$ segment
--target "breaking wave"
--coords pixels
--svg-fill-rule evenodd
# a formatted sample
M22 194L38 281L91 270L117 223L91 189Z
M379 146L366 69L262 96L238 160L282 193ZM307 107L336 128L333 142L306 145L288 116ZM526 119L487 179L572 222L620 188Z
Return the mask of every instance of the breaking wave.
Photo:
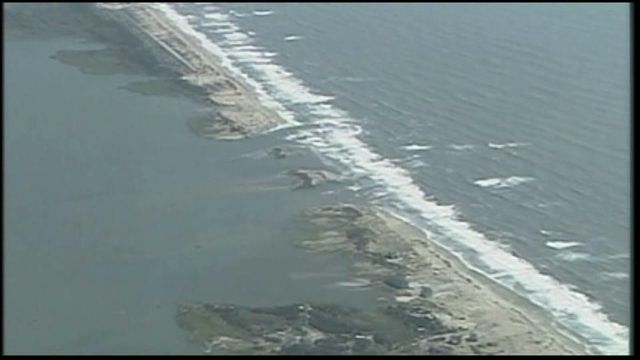
M302 36L294 35L289 35L284 38L285 41L292 41L299 40L303 38Z
M591 258L591 255L585 253L577 252L565 251L567 252L561 252L557 254L557 257L565 261L572 262L574 261L587 260Z
M423 145L415 144L411 144L403 147L405 150L409 151L413 151L428 150L432 148L432 146Z
M461 144L463 145L457 144L453 144L449 145L449 147L454 150L459 151L471 150L475 148L475 146L470 144Z
M491 148L498 149L515 147L524 146L530 145L527 143L522 143L513 142L509 143L501 144L490 143L487 145Z
M581 245L581 243L576 242L556 241L548 241L547 243L546 241L546 246L551 248L560 250Z
M481 179L474 181L474 185L475 184L481 187L500 188L506 188L511 187L527 182L534 180L534 178L528 177L524 177L512 176L505 178L495 178Z
M565 329L585 340L591 351L610 354L628 354L628 328L610 320L602 311L602 306L568 285L540 272L529 262L512 254L459 218L454 206L439 203L415 183L408 171L381 155L358 137L362 130L358 122L345 111L337 108L330 103L332 97L315 94L291 73L280 66L264 60L265 55L256 49L237 49L238 46L247 46L251 40L238 35L243 34L236 25L228 26L229 17L215 13L205 14L208 20L219 21L228 35L226 43L215 44L191 26L188 20L167 4L156 4L172 20L186 32L195 36L234 74L254 88L266 106L276 109L301 127L287 136L288 140L307 146L326 160L346 169L353 177L375 183L377 201L382 201L386 207L411 221L418 226L432 239L450 250L468 266L480 272L549 311ZM485 179L487 186L513 185L514 181L520 183L522 178L512 177L510 182L503 179ZM470 150L474 145L450 145L455 150ZM303 112L305 119L304 125L295 120L297 112ZM288 40L299 39L291 35Z
M253 13L256 16L267 16L273 14L273 11L271 10L254 10Z
M603 277L611 279L627 279L629 278L629 274L624 272L608 272L601 274L604 276Z

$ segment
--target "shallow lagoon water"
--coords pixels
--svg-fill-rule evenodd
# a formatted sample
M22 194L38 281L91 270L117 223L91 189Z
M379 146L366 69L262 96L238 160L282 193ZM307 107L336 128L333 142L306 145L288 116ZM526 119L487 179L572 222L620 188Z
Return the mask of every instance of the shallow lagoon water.
M220 302L263 306L322 299L366 306L374 303L370 293L332 286L335 282L346 279L348 264L341 258L306 254L292 245L299 233L296 221L299 209L330 201L329 187L292 192L294 181L281 174L295 166L320 166L313 156L299 151L285 162L260 155L279 144L278 139L268 136L241 142L213 142L193 135L187 127L188 119L201 114L199 105L187 99L140 95L120 88L132 81L150 80L144 76L131 74L89 75L49 57L60 49L97 49L100 45L62 37L54 41L23 40L6 42L5 197L5 341L7 353L147 353L201 353L202 349L185 341L185 333L175 325L176 302L185 300Z

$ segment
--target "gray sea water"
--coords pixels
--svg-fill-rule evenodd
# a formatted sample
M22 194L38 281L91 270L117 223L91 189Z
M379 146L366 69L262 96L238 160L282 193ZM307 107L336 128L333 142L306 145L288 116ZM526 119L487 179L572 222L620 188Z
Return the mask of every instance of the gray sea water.
M374 202L408 218L477 269L548 310L566 330L600 352L625 352L630 313L630 190L629 7L622 4L229 4L220 7L202 3L173 6L175 17L215 42L211 49L263 88L265 95L284 106L297 125L244 142L218 142L201 139L188 132L185 119L198 114L198 105L188 100L135 95L118 87L140 78L133 75L91 76L49 58L57 50L100 46L65 38L55 42L16 41L5 44L5 291L5 343L9 352L154 353L198 352L171 321L176 302L184 299L263 305L316 297L363 305L373 303L374 295L333 287L336 278L312 276L318 273L347 273L340 258L310 256L290 247L296 232L293 214L308 206L339 201ZM289 168L325 164L349 177L349 183L302 192L286 189L258 190ZM254 155L282 142L302 148L300 154L282 163Z

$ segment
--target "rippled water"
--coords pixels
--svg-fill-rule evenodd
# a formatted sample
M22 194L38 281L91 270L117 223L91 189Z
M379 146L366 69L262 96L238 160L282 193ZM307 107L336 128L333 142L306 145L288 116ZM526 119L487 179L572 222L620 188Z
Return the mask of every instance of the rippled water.
M412 221L437 241L461 255L467 263L547 309L558 321L600 352L625 353L629 320L629 12L624 4L546 4L228 4L221 6L199 3L164 8L175 20L213 40L209 48L262 90L264 102L282 113L294 126L243 142L212 142L197 138L188 132L185 119L198 114L198 105L190 101L134 95L119 88L140 76L88 76L48 58L55 50L97 47L70 40L12 42L7 45L6 149L6 187L7 261L6 342L12 353L196 353L172 322L176 302L184 299L263 305L322 298L367 305L374 296L334 289L336 279L316 275L333 271L344 275L345 264L334 258L316 258L291 249L290 218L307 206L355 199L383 205ZM345 174L348 184L310 192L256 190L292 167L319 165L322 161ZM312 151L282 162L265 161L262 151L287 141Z
M330 163L350 173L357 183L350 187L356 195L396 209L453 249L465 254L470 264L550 310L561 322L591 339L591 343L614 352L625 348L626 330L615 323L629 325L629 138L629 14L627 5L543 4L508 5L408 4L286 4L226 5L222 7L202 4L177 8L195 28L217 42L216 50L259 83L277 100L295 113L295 120L304 125L285 132L288 139L311 147Z

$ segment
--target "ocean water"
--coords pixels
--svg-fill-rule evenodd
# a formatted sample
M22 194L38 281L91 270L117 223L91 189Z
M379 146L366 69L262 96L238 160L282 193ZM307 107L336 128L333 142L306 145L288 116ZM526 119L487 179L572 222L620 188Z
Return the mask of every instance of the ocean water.
M332 286L349 268L341 258L312 256L290 247L298 229L291 219L304 207L341 201L374 202L408 219L471 266L546 309L560 328L603 353L627 353L630 318L630 242L629 9L624 4L236 4L216 5L197 3L162 7L173 19L208 42L209 49L259 90L263 100L290 120L290 126L253 139L236 142L206 141L188 132L187 118L198 114L199 106L189 100L140 96L119 88L142 77L137 75L90 76L48 57L57 50L100 47L70 39L8 42L5 46L5 182L5 315L5 343L10 353L197 353L202 350L187 344L171 318L178 300L194 300L266 305L309 299L324 299L367 306L376 298L367 291L357 292ZM330 166L348 179L344 184L293 192L287 187L262 188L282 181L281 173L301 166ZM264 150L283 144L300 147L298 153L284 162L264 159Z
M622 4L374 4L238 4L219 6L202 3L166 8L177 21L214 41L210 49L245 76L255 80L270 98L287 109L297 125L279 132L291 142L306 145L328 163L350 175L354 182L347 189L358 197L388 207L421 227L434 239L463 257L466 263L546 309L556 320L559 327L602 353L626 353L630 313L630 139L629 6Z

